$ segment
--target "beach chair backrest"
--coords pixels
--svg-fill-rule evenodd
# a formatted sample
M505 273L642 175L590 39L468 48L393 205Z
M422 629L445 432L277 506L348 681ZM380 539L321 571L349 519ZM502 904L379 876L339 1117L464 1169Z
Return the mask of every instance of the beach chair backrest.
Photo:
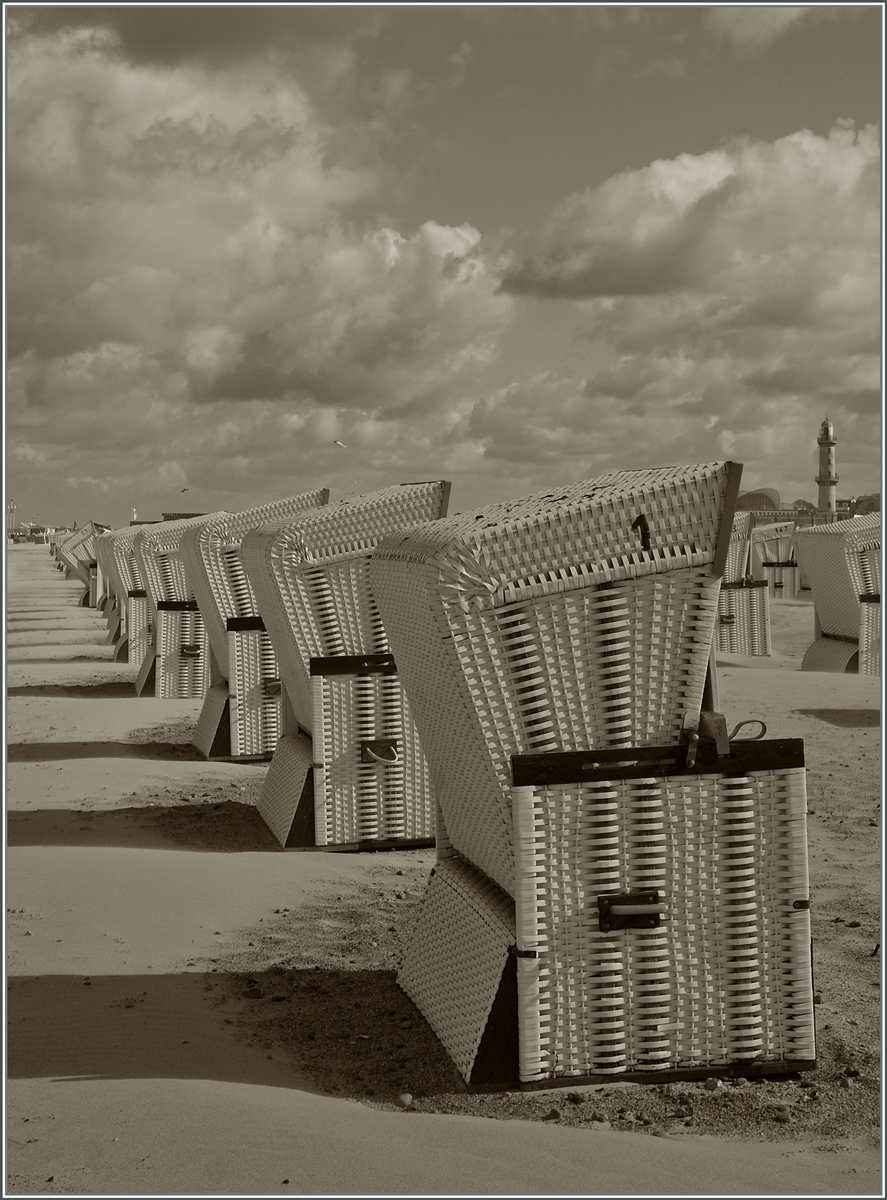
M155 607L161 602L185 602L194 600L193 588L186 571L180 552L181 540L187 530L224 516L225 512L216 512L194 518L165 521L138 527L133 543L138 570L151 602Z
M394 486L332 504L254 529L244 537L241 548L244 567L280 665L281 675L298 722L310 731L313 725L310 675L312 659L388 652L388 640L368 583L369 557L382 537L420 522L435 521L446 509L450 484L435 481Z
M860 594L880 594L880 558L881 526L880 513L873 513L835 522L796 530L794 534L794 550L801 568L809 581L818 618L823 635L857 639L859 635L860 609Z
M734 514L726 565L723 576L724 582L737 582L741 580L747 575L749 568L749 557L752 517L751 512L737 512Z
M243 567L241 549L242 538L254 528L323 506L329 499L329 489L319 489L267 504L222 516L185 530L181 540L181 556L204 622L216 662L227 671L228 655L227 621L232 618L244 618L258 615L255 596Z
M452 846L513 896L514 878L511 807L511 755L677 743L686 719L699 718L722 575L727 563L740 464L716 463L610 474L545 493L459 515L384 539L371 560L370 578L429 764L431 782Z

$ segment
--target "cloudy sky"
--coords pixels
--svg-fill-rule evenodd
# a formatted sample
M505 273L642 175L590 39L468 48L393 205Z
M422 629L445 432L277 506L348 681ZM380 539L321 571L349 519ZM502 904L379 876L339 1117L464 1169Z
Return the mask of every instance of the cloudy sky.
M743 487L775 486L786 501L816 498L816 429L827 413L838 431L839 497L880 490L880 6L738 7L14 6L7 16L7 490L21 520L129 522L131 512L235 510L324 485L337 497L401 481L446 477L453 481L452 511L617 469L728 458L745 463Z

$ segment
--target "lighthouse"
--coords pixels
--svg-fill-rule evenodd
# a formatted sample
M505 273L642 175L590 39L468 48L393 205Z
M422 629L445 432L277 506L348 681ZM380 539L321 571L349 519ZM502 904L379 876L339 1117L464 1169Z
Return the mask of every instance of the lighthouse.
M819 473L815 480L819 489L817 511L828 519L836 519L836 488L838 481L836 470L836 439L832 423L827 416L821 425L817 442L819 449Z

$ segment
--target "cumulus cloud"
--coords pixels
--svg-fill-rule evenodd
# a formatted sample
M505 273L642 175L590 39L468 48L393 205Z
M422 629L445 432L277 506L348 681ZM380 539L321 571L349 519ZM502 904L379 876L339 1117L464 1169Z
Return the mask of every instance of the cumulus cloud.
M812 492L806 469L816 423L828 412L841 428L843 458L872 475L877 469L879 349L879 131L839 122L826 138L803 131L772 143L740 141L699 156L685 155L617 176L558 205L537 245L514 257L503 277L503 287L513 293L579 301L589 340L608 348L610 359L582 385L587 404L577 407L575 386L536 381L545 418L575 448L588 424L609 431L616 446L631 445L640 463L729 453L745 460L761 485L792 473L792 493ZM520 415L521 434L510 433L504 406L513 403L530 413L533 404L502 396L484 419L503 413L488 453L520 453L530 415Z
M319 443L345 429L372 451L407 433L408 414L394 439L376 435L393 413L437 412L464 376L495 356L496 339L513 306L487 263L477 229L427 222L407 232L360 216L357 206L379 204L384 196L384 172L344 161L319 113L297 83L265 64L210 70L200 62L135 64L110 51L94 30L64 29L49 36L20 39L11 47L8 112L8 256L10 428L24 462L34 446L74 478L108 478L128 456L123 482L145 488L164 462L171 479L199 476L207 487L245 485L264 470L263 481L293 473L293 438L278 443L283 415L303 415L297 433L308 466Z
M734 291L745 273L756 273L764 259L779 272L767 290L803 280L806 269L818 270L820 264L805 262L811 238L834 246L836 235L841 252L830 255L833 266L849 250L857 269L870 263L877 218L876 200L879 176L879 149L876 129L869 127L857 133L841 122L826 139L804 131L771 143L743 141L697 156L686 154L612 177L599 186L564 199L554 210L537 245L516 256L502 278L504 291L574 299L687 291Z
M809 7L799 6L788 7L764 5L745 5L736 7L726 6L712 6L704 10L703 20L708 31L718 37L728 40L742 50L759 50L769 45L783 35L792 27L804 21L814 10Z

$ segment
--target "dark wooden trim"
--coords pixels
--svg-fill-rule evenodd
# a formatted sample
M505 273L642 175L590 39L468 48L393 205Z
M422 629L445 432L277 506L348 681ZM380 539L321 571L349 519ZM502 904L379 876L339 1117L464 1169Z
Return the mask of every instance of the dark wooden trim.
M744 579L744 580L729 582L723 582L721 586L722 590L733 589L756 588L764 588L768 587L769 581L765 579Z
M196 601L190 600L183 601L177 600L159 600L156 604L157 611L200 611Z
M728 556L733 523L738 498L743 464L732 462L727 463L727 479L722 516L713 560L709 573L714 576L723 576Z
M265 631L265 625L262 617L258 615L254 616L226 618L226 628L228 632L253 631Z
M310 662L310 676L363 675L375 674L397 675L397 668L392 654L386 654L340 655L324 657L311 657Z
M802 739L749 740L739 739L732 742L730 756L717 756L714 740L702 739L698 744L696 760L692 768L686 765L687 746L682 744L670 746L591 750L584 752L554 752L512 755L513 786L552 786L561 784L605 782L609 780L706 774L740 775L752 771L804 767L804 743Z

